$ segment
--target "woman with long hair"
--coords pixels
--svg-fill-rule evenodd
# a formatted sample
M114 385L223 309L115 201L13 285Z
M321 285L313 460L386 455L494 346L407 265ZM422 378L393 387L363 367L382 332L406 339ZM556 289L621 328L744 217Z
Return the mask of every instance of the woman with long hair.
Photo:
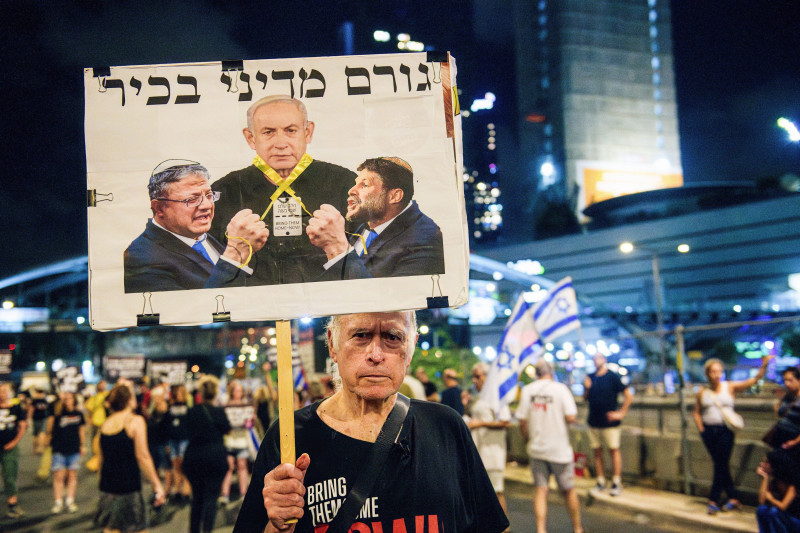
M76 512L78 508L74 502L77 484L77 476L81 458L86 452L86 441L85 420L83 414L77 406L75 394L71 392L64 392L54 407L52 416L48 417L46 432L49 438L52 449L52 464L54 503L51 512L56 514L65 509L71 513ZM66 498L64 498L65 486L66 484Z
M183 459L189 440L187 420L189 406L186 386L181 384L172 387L166 421L170 455L172 464L172 485L169 497L176 503L188 503L190 498L190 486L183 472Z
M220 501L224 504L230 503L230 493L233 477L235 471L238 477L239 497L243 497L250 482L248 465L249 455L248 441L249 435L248 431L254 417L245 415L253 413L252 404L246 400L243 384L238 381L231 381L228 385L228 400L225 406L225 410L232 427L231 431L226 435L224 440L227 453L228 469L222 484Z
M219 390L219 380L212 376L204 376L198 382L198 403L188 411L187 420L189 442L184 455L183 470L191 485L192 495L190 518L190 533L211 532L214 526L217 502L223 479L228 469L227 456L223 441L224 436L232 429L224 410L220 407L213 405Z
M127 383L118 383L110 392L107 399L111 412L100 429L100 450L101 454L100 485L101 494L95 521L107 533L119 531L132 532L145 531L147 527L147 514L141 487L141 472L150 481L154 492L153 504L157 506L165 504L166 495L153 463L148 447L146 423L141 415L135 414L136 402L132 387Z
M734 444L734 432L725 425L723 410L733 408L735 395L751 387L764 376L771 356L762 357L762 363L756 375L742 381L723 381L724 373L722 362L718 359L713 358L706 361L704 369L709 386L700 390L697 395L693 416L703 442L711 457L713 464L713 479L707 509L707 514L715 514L721 510L733 510L742 507L730 473L729 463ZM724 506L720 505L723 491L727 494L728 500Z

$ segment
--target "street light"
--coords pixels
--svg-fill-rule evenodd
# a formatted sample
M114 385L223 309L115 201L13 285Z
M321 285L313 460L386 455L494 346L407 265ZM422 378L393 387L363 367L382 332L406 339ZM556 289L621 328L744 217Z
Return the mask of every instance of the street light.
M689 463L688 424L686 414L686 400L684 395L683 360L684 349L682 331L684 327L679 325L676 329L678 333L677 338L679 387L678 391L681 420L681 452L684 477L684 492L690 495L689 474ZM659 256L657 251L640 248L641 250L652 254L652 266L653 282L657 308L657 324L659 344L660 361L662 369L662 383L666 375L665 350L665 343L663 325L663 314ZM627 255L637 249L631 242L623 242L618 249ZM677 249L678 253L687 253L691 250L688 244L683 243L678 245Z
M657 330L659 349L659 358L662 375L662 382L664 384L667 370L666 363L665 344L663 322L663 310L662 291L660 271L660 260L658 251L641 247L637 248L633 243L625 241L619 245L620 251L625 254L629 254L638 249L644 252L651 254L651 263L653 282L653 286L656 308ZM690 250L690 245L683 243L677 246L678 253L688 253Z

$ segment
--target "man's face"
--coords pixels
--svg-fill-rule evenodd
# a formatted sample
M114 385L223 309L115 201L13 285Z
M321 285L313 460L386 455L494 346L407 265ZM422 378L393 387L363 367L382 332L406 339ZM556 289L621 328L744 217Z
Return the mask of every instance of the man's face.
M313 122L304 123L303 114L294 104L287 102L277 102L260 106L253 115L252 130L246 128L243 133L249 145L268 165L279 173L282 177L286 177L295 167L306 151L307 144L311 142L314 126Z
M330 345L331 356L338 365L344 390L365 401L381 401L396 393L403 381L406 369L411 360L411 352L416 341L416 331L409 331L411 327L408 315L404 313L371 313L346 316L342 318L339 331L338 346Z
M164 228L179 235L190 238L198 238L209 230L214 214L214 203L204 197L212 192L207 180L203 176L191 175L179 181L168 185L162 197L172 200L184 200L190 198L203 197L201 204L195 207L188 207L185 203L172 201L152 200L151 203L156 221Z
M472 371L472 381L476 388L480 392L484 385L486 378L486 374L479 368L477 368Z
M9 385L5 384L0 384L0 403L5 403L11 399L11 389Z
M797 394L800 389L800 382L792 373L788 372L783 375L784 382L784 386L787 392L793 394Z
M383 185L383 181L377 173L365 169L360 172L355 180L355 184L348 192L346 220L353 222L362 223L367 221L383 219L388 207L387 192Z
M593 361L595 366L598 370L605 366L607 361L604 355L598 353L593 356Z

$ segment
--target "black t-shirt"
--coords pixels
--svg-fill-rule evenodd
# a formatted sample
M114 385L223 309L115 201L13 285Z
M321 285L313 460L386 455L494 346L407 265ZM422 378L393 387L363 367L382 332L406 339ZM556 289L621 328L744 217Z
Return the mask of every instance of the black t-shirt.
M604 375L600 376L594 374L590 374L591 384L587 397L589 406L588 423L590 427L601 428L620 426L621 422L617 421L609 422L606 416L607 412L618 410L618 395L626 389L618 374L608 370Z
M18 430L18 425L20 421L26 421L26 416L25 411L22 406L17 403L6 408L0 408L0 447L12 441L16 437Z
M80 452L80 439L79 428L86 423L82 412L76 410L68 411L64 410L60 415L54 415L51 444L53 452L68 455Z
M147 428L148 446L153 447L162 446L168 443L167 411L161 412L154 409L147 420Z
M462 389L458 386L454 386L443 390L441 394L441 403L450 407L457 411L460 415L464 415L464 407L461 399Z
M177 402L170 405L166 417L166 421L167 435L170 440L181 441L189 439L188 427L186 422L189 406L185 403L179 403Z
M437 393L437 388L435 384L429 381L421 384L423 384L423 385L426 398L429 397L434 394Z
M256 411L256 415L264 429L268 428L270 424L271 416L271 412L270 401L262 401L257 403Z
M305 230L313 212L323 204L330 204L344 215L347 209L348 190L354 186L356 173L334 164L314 160L291 185L292 190L302 202L308 212L301 210L301 227L292 235L282 235L273 226L276 204L287 201L290 197L285 191L263 220L270 232L267 244L253 256L249 265L255 271L246 281L246 285L258 285L288 283L301 283L314 281L325 272L323 266L327 261L325 251L311 244ZM221 197L215 204L215 214L209 233L222 243L227 243L225 232L227 225L236 213L246 208L261 216L270 204L270 197L277 189L257 167L251 165L244 169L232 172L212 184L210 188L221 193Z
M436 403L412 400L410 409L397 443L393 444L385 465L354 524L361 531L382 532L403 531L418 531L433 531L445 533L496 533L504 530L509 523L501 508L466 425L452 409ZM319 526L330 523L348 491L363 469L364 463L374 444L349 437L330 428L317 416L317 403L295 412L296 454L308 453L312 460L303 482L307 488L304 514L294 533L310 533L324 530ZM262 533L268 520L262 497L264 475L280 464L278 420L270 426L260 448L249 487L237 519L234 533Z
M45 420L50 413L50 404L46 398L33 398L32 401L33 410L32 417L33 420Z

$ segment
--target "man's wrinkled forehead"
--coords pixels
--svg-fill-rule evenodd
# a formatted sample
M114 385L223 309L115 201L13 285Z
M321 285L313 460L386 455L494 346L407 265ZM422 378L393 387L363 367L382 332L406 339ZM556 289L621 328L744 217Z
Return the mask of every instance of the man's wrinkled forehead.
M254 111L254 120L262 124L270 124L280 119L283 126L287 126L291 125L300 127L304 126L306 122L302 112L297 106L289 102L281 101L275 101L263 105ZM288 124L283 124L287 122L288 120Z
M401 332L408 336L411 334L410 330L410 321L408 313L395 312L397 313L368 313L349 315L342 318L342 328L345 332L366 331L394 331Z

